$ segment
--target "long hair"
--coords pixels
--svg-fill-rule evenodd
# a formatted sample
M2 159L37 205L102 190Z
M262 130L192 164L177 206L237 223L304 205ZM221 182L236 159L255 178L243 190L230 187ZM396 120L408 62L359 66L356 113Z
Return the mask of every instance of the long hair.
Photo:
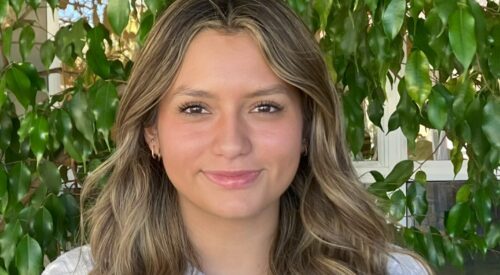
M205 29L214 29L229 34L246 30L256 39L269 66L279 78L300 90L308 155L302 158L295 178L280 200L279 229L268 259L272 274L384 274L388 255L392 250L386 222L363 187L358 183L356 174L346 148L339 97L330 78L320 50L313 36L302 22L281 0L181 0L173 3L158 19L136 61L125 92L122 97L116 123L116 150L111 157L93 172L86 180L82 196L82 207L90 201L94 205L85 212L83 228L88 230L94 266L93 274L184 274L190 266L199 267L196 254L186 235L177 200L177 195L161 163L152 158L144 137L144 128L154 124L157 114L158 104L171 85L178 71L188 46L197 33ZM99 186L103 179L107 181L102 190Z

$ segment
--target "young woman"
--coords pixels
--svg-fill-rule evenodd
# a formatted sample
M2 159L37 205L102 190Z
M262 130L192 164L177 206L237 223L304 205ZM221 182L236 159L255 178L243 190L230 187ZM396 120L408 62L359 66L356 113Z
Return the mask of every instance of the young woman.
M121 103L116 125L116 152L89 177L84 187L82 202L88 202L104 177L107 182L85 217L90 242L87 246L68 252L47 267L45 274L173 274L423 274L432 273L424 262L391 244L385 221L362 186L358 182L344 140L341 105L316 42L303 24L282 1L256 0L182 0L174 2L158 20L138 58Z

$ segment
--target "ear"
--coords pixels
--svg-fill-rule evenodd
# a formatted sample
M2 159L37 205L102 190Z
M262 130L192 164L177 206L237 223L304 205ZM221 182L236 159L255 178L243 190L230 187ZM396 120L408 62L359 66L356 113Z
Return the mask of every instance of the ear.
M157 130L155 126L150 126L152 127L148 127L144 128L144 137L146 142L151 150L155 149L154 148L154 147L158 148L157 145L158 140L157 137Z

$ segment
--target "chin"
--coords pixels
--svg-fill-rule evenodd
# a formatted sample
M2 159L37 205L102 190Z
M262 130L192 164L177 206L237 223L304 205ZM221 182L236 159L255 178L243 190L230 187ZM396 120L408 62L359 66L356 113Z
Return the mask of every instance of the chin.
M273 207L262 205L256 205L256 203L252 203L247 201L245 202L237 201L239 202L229 202L225 202L216 204L213 209L212 214L220 218L227 219L233 219L237 220L258 218L259 216L263 217L269 215L272 210L273 212ZM278 211L279 207L276 208Z

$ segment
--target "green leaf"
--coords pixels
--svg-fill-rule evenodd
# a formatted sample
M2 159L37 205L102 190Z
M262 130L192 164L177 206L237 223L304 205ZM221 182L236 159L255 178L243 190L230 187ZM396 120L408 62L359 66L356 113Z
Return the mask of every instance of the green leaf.
M43 205L47 195L47 188L45 185L41 185L37 187L36 188L34 194L31 198L30 204L36 209L40 208Z
M24 0L10 0L11 7L12 7L17 16L19 16L19 14L23 6L24 2Z
M13 126L12 121L10 116L7 112L0 109L0 129L2 130L0 133L0 151L4 151L10 146L12 139Z
M383 116L384 112L383 103L376 97L370 101L368 108L368 115L373 124L377 126L381 129L382 129L381 120Z
M473 193L472 197L472 201L476 215L477 218L479 222L483 227L483 228L487 226L492 220L492 206L491 201L487 193L486 192L485 188L480 188Z
M429 236L432 236L432 241L434 245L436 256L436 258L434 264L439 267L443 266L446 262L445 257L445 251L443 243L443 236L442 236L440 231L435 228L431 226L430 228L430 232Z
M385 11L383 12L382 21L385 33L387 34L390 39L394 39L399 32L403 24L406 7L406 0L391 0Z
M18 211L18 220L19 220L24 232L25 232L33 234L34 233L31 225L34 217L36 213L36 209L33 205L29 205L29 206L23 208L23 205L20 204L21 209L16 211Z
M107 13L110 24L116 34L120 35L125 27L127 26L129 17L130 10L130 6L128 1L118 0L109 0L107 8Z
M428 106L428 118L433 127L439 130L443 130L446 123L448 119L448 115L449 107L445 97L441 95L441 93L433 88L431 93L429 97Z
M22 228L18 220L14 223L8 223L0 234L0 258L2 258L5 266L8 270L11 263L14 258L16 249L16 245L18 241L21 237L23 233Z
M49 192L56 194L60 193L61 185L62 181L57 166L53 163L49 161L42 161L39 166L38 170L40 177L41 182L46 186L47 186Z
M8 27L2 30L2 48L3 52L6 57L10 57L11 48L12 40L12 31L13 31L12 27Z
M28 191L29 187L31 183L31 172L27 166L22 162L17 162L12 168L9 172L9 188L10 196L9 200L17 202L21 200Z
M163 0L145 0L145 3L150 11L156 16L160 10L161 11L164 8L167 1Z
M67 227L65 223L66 212L63 204L60 198L53 194L49 194L47 198L45 203L45 207L49 210L53 218L54 226L54 238L61 242L62 242L66 233L66 229Z
M36 10L39 6L41 2L41 0L27 0L28 5L34 9L32 10Z
M395 166L392 170L387 176L385 180L386 183L394 184L398 186L400 186L404 183L408 181L413 173L414 165L413 161L409 160L404 160L395 165Z
M428 203L426 195L426 188L422 183L418 182L413 182L409 187L407 193L407 202L406 202L411 214L414 215L415 219L420 223L423 221L427 213L428 207Z
M34 105L36 92L35 95L32 91L30 79L28 77L17 65L13 65L10 69L6 71L6 81L7 87L11 90L22 105L26 110L29 105Z
M0 215L3 215L7 207L8 203L8 177L3 167L0 167Z
M348 56L354 53L358 47L359 36L359 32L357 31L356 27L363 24L363 18L359 16L360 12L354 13L348 10L347 15L348 15L343 22L342 26L339 30L337 35L339 36L340 43L339 47L343 55ZM357 77L362 77L361 74L358 74Z
M93 48L99 48L103 49L103 42L105 39L110 45L112 42L110 39L109 31L101 24L100 24L95 27L91 29L87 32L87 38L89 42L90 47Z
M438 265L438 253L434 242L433 235L430 233L426 233L422 235L423 246L424 248L426 253L426 257L430 262L431 263L436 266Z
M447 238L443 238L443 244L445 249L445 253L447 257L447 258L454 266L459 267L463 267L464 261L463 255L461 250L459 246L455 244Z
M458 1L440 0L435 0L434 3L439 16L445 25L448 21L450 15L457 7L457 5Z
M78 162L83 162L82 158L81 153L78 152L74 145L72 137L73 135L73 125L70 117L66 111L60 109L56 111L55 120L56 130L57 128L56 137L58 140L62 140L65 150L72 158Z
M94 124L91 116L89 112L87 97L85 93L78 91L73 97L70 103L70 109L71 115L75 124L76 129L80 131L87 140L94 146Z
M24 141L32 132L34 128L34 124L36 120L36 114L33 112L27 112L21 122L20 126L18 130L19 142L24 142Z
M471 245L472 249L471 250L473 249L478 252L480 252L484 257L488 251L488 248L485 240L483 236L472 235L470 239L472 241Z
M30 134L30 143L31 149L36 158L38 164L42 158L45 151L49 136L49 127L48 122L46 118L42 116L36 118L33 124L33 129Z
M411 5L410 9L412 17L417 19L420 13L424 7L425 3L425 0L411 0Z
M152 13L150 12L146 12L141 20L141 23L138 32L137 37L138 41L141 46L143 45L146 39L146 38L150 31L153 25L154 21L154 17Z
M73 147L81 158L83 166L83 170L86 174L87 170L86 166L93 149L96 150L92 146L89 141L84 138L81 134L77 132L71 137L70 141L73 145ZM66 149L66 143L65 145L64 143L65 147Z
M63 204L66 211L66 224L68 229L75 234L79 229L79 218L80 216L79 205L78 203L72 195L68 193L64 193L60 198L60 199Z
M15 263L18 270L20 274L27 275L37 275L41 273L42 265L42 258L43 256L41 248L37 241L32 238L26 234L20 241L16 248L15 257L16 255Z
M90 46L89 49L86 54L87 61L88 65L96 75L97 75L104 79L108 78L110 74L110 66L104 51L101 47L98 47Z
M375 14L377 8L378 0L364 0L364 1L369 8L372 14Z
M333 2L333 0L318 0L314 1L314 9L317 13L319 15L320 27L321 30L325 30L326 27L328 23L328 17L330 13Z
M427 177L425 172L423 171L418 171L415 175L415 181L423 186L425 186L427 183Z
M461 169L463 162L463 155L461 151L462 147L462 146L459 142L455 141L453 141L453 148L450 153L451 162L452 162L454 170L454 175L456 176Z
M487 102L483 109L483 114L484 122L482 125L482 129L488 140L491 144L497 148L500 148L500 98L496 97L490 97Z
M68 27L61 27L56 34L54 39L55 49L56 56L60 58L62 62L69 65L73 64L75 59L74 52L74 46L71 39L71 33Z
M0 111L7 100L8 96L7 97L6 84L6 80L4 75L0 75Z
M71 135L73 129L73 125L71 119L69 115L66 111L62 109L59 109L55 111L55 126L57 131L56 133L56 137L58 140L62 140L66 138Z
M415 250L417 240L416 239L414 228L403 227L402 230L403 230L403 234L404 242L413 250Z
M46 247L51 240L54 229L53 219L51 214L45 207L41 207L36 213L32 222L32 227L35 234L35 238L41 243L43 247Z
M35 33L30 25L26 25L22 30L20 34L19 41L19 46L22 59L24 60L28 59L30 53L34 45Z
M52 63L54 59L56 50L54 41L48 40L42 44L40 48L40 52L41 60L44 66L48 69Z
M8 13L9 3L8 1L0 1L0 22L3 22L4 17L6 17Z
M449 235L453 237L459 234L463 231L471 216L471 210L468 204L464 203L456 203L450 210L446 222L446 229Z
M461 64L467 69L472 61L473 58L476 51L475 21L474 19L467 9L460 7L450 16L449 25L449 38L452 50L455 55Z
M457 95L454 100L452 106L453 114L455 115L454 118L457 124L461 123L465 117L468 105L474 100L475 89L472 82L467 78L465 78L465 74L458 78L459 83L456 88L455 93Z
M404 194L401 190L397 190L390 198L391 204L389 211L389 214L394 221L398 221L402 219L404 217L406 208L405 205L406 199Z
M400 127L400 124L399 115L397 111L396 111L390 116L388 124L388 133L393 131L399 127Z
M462 185L459 189L456 194L456 202L459 203L465 203L469 201L470 196L471 192L472 184L467 183L467 184Z
M411 99L408 93L404 84L405 81L401 81L398 87L400 94L400 100L397 106L397 111L399 115L399 122L403 133L407 139L409 149L413 150L415 146L415 142L419 129L419 120L418 108L416 104Z
M489 228L486 235L486 241L488 248L495 248L500 242L500 224L498 223L492 223Z
M500 78L500 47L494 47L490 54L488 58L488 63L491 72L497 79Z
M361 150L364 140L364 120L363 111L360 104L356 103L353 93L347 93L343 98L344 113L346 117L347 121L347 137L351 151L356 155Z
M47 0L48 3L52 9L53 10L55 10L59 5L59 0Z
M379 172L375 170L371 170L373 171L370 171L371 176L372 175L376 182L384 182L385 179L384 179L383 175Z
M409 56L405 74L405 82L407 91L410 96L417 104L421 108L428 97L431 93L432 84L430 79L429 72L429 63L425 54L421 51L417 50L412 52Z
M110 130L114 124L116 111L118 104L118 94L116 88L111 82L105 82L99 83L89 90L89 99L92 112L94 116L96 122L97 130L103 135L108 148L110 148L109 141L109 134Z
M38 72L36 67L31 63L19 63L21 64L17 65L19 69L23 71L28 78L29 78L31 83L30 98L33 98L33 104L34 104L37 90L42 90L46 89L46 86L45 79L40 76Z

